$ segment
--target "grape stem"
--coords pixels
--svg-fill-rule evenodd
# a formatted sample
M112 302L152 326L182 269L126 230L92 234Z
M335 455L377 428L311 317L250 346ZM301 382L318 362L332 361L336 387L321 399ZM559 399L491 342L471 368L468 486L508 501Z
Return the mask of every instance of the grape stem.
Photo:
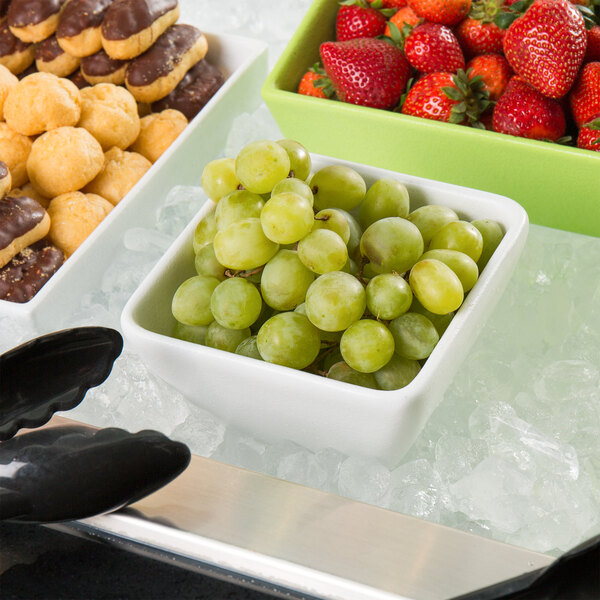
M246 278L258 273L263 270L264 266L260 266L252 270L242 271L238 271L227 269L224 271L224 275L229 278L236 277Z
M324 342L324 344L328 344L330 346L319 354L315 360L308 366L303 370L326 376L326 372L321 371L316 369L316 365L324 358L335 350L339 345L335 342Z
M356 276L356 277L363 285L367 285L363 277L363 270L365 266L369 262L367 258L363 256L361 259Z

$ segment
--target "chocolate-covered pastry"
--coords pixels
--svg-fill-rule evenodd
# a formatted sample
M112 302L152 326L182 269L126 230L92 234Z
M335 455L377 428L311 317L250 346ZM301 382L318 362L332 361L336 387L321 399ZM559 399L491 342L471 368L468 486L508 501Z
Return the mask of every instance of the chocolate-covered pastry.
M60 77L66 77L78 69L80 63L80 59L65 52L58 43L56 36L54 35L37 45L35 54L36 60L36 66L39 71L48 72Z
M163 98L173 91L184 77L188 70L203 58L207 51L207 41L205 37L195 26L179 24L170 27L154 44L147 52L132 61L127 68L125 79L125 84L137 101L151 103Z
M178 110L184 114L188 120L192 120L224 83L225 79L220 70L203 59L190 69L174 90L164 98L152 104L152 110L156 113L168 108Z
M0 63L10 70L13 74L17 75L23 72L34 62L35 56L35 46L30 43L23 42L13 35L9 28L7 21L0 23Z
M81 72L83 77L89 84L94 85L100 83L111 83L116 85L120 85L124 83L126 70L128 65L128 61L118 60L111 59L104 50L100 51L81 60Z
M82 57L92 55L102 49L101 30L102 22L107 11L113 0L70 0L65 7L60 16L56 34L59 44L65 51L73 56Z
M29 302L63 263L65 259L64 253L46 240L42 240L24 249L18 254L6 265L0 269L0 299L18 303Z
M50 219L48 214L38 202L26 196L20 197L7 196L0 200L0 267L6 265L11 259L25 248L46 236L50 228Z
M176 22L179 16L179 8L177 0L115 0L107 11L101 27L102 44L109 56L116 59L127 60L135 57L145 52L164 31Z
M7 14L7 21L12 33L22 41L34 43L42 41L55 33L58 24L60 12L66 0L12 0L9 6Z
M12 180L9 168L5 162L0 161L0 198L3 198L10 190L12 186Z

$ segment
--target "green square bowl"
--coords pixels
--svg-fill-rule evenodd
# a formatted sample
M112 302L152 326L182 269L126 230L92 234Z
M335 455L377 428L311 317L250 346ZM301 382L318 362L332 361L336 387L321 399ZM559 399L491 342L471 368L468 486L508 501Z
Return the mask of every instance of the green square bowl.
M319 47L322 42L334 39L337 0L315 0L298 29L263 85L262 96L285 136L297 140L306 146L309 151L427 178L492 192L514 199L524 207L533 223L600 237L600 153L561 145L521 138L408 116L388 111L357 106L337 101L304 96L294 92L302 76L319 58Z

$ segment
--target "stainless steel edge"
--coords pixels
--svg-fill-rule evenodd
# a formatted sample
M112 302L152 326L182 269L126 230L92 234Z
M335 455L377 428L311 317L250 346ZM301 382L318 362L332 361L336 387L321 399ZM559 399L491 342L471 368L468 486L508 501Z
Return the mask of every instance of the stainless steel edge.
M272 586L327 600L440 600L454 597L548 565L554 558L324 492L200 457L194 456L188 469L173 482L124 511L88 519L66 526L107 539L119 539L132 550L178 561L183 568L213 569L217 573L232 572L243 578L267 582ZM55 418L52 423L68 423L67 419Z

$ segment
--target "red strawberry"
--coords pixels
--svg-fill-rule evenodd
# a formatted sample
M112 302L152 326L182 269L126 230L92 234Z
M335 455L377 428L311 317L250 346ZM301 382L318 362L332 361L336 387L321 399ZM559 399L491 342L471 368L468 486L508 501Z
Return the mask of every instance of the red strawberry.
M378 10L369 6L366 0L346 0L339 8L336 19L336 40L343 41L359 38L367 38L376 37L383 34L387 21L385 16Z
M473 56L481 54L498 53L503 53L503 39L506 31L495 24L494 20L501 8L502 0L476 0L472 5L468 16L458 24L455 33L466 56Z
M580 72L572 89L569 95L569 101L573 117L578 128L580 128L586 123L596 117L600 112L600 62L592 62L585 65Z
M577 141L577 146L580 148L592 150L600 152L600 114L599 117L588 123L580 129Z
M512 77L504 93L497 102L494 111L493 120L494 130L501 133L532 139L556 141L564 135L566 125L565 116L559 101L544 96L534 88L518 77Z
M421 73L446 72L454 73L459 69L465 69L465 62L463 54L457 39L448 27L435 23L426 22L415 27L405 39L404 52L410 64Z
M309 96L323 98L328 98L333 94L333 90L331 87L331 83L318 63L317 63L306 72L301 79L297 89L297 93Z
M410 67L403 53L398 47L383 40L363 38L341 42L326 42L321 45L320 52L324 68L331 81L339 99L352 104L388 109L397 105L404 91L411 72Z
M587 32L587 47L584 62L600 61L600 25L593 25Z
M389 36L391 35L389 23L395 24L399 30L402 30L404 25L417 26L421 20L412 10L409 6L400 9L391 17L383 35Z
M480 79L469 81L465 72L461 70L455 75L450 73L440 72L428 74L419 79L409 91L403 104L401 113L439 121L461 124L470 124L480 128L479 117L489 105L487 94L481 91L482 83Z
M450 26L457 24L468 14L471 6L471 0L408 0L408 4L412 9L416 15L428 21Z
M568 92L576 77L586 51L587 35L582 14L567 0L535 0L523 15L512 22L505 35L503 45L506 58L515 72L544 95L553 98L560 98Z
M490 100L495 101L500 98L513 74L512 70L506 59L501 54L485 54L474 57L467 64L467 72L471 78L480 75L484 83L484 89L488 91Z

